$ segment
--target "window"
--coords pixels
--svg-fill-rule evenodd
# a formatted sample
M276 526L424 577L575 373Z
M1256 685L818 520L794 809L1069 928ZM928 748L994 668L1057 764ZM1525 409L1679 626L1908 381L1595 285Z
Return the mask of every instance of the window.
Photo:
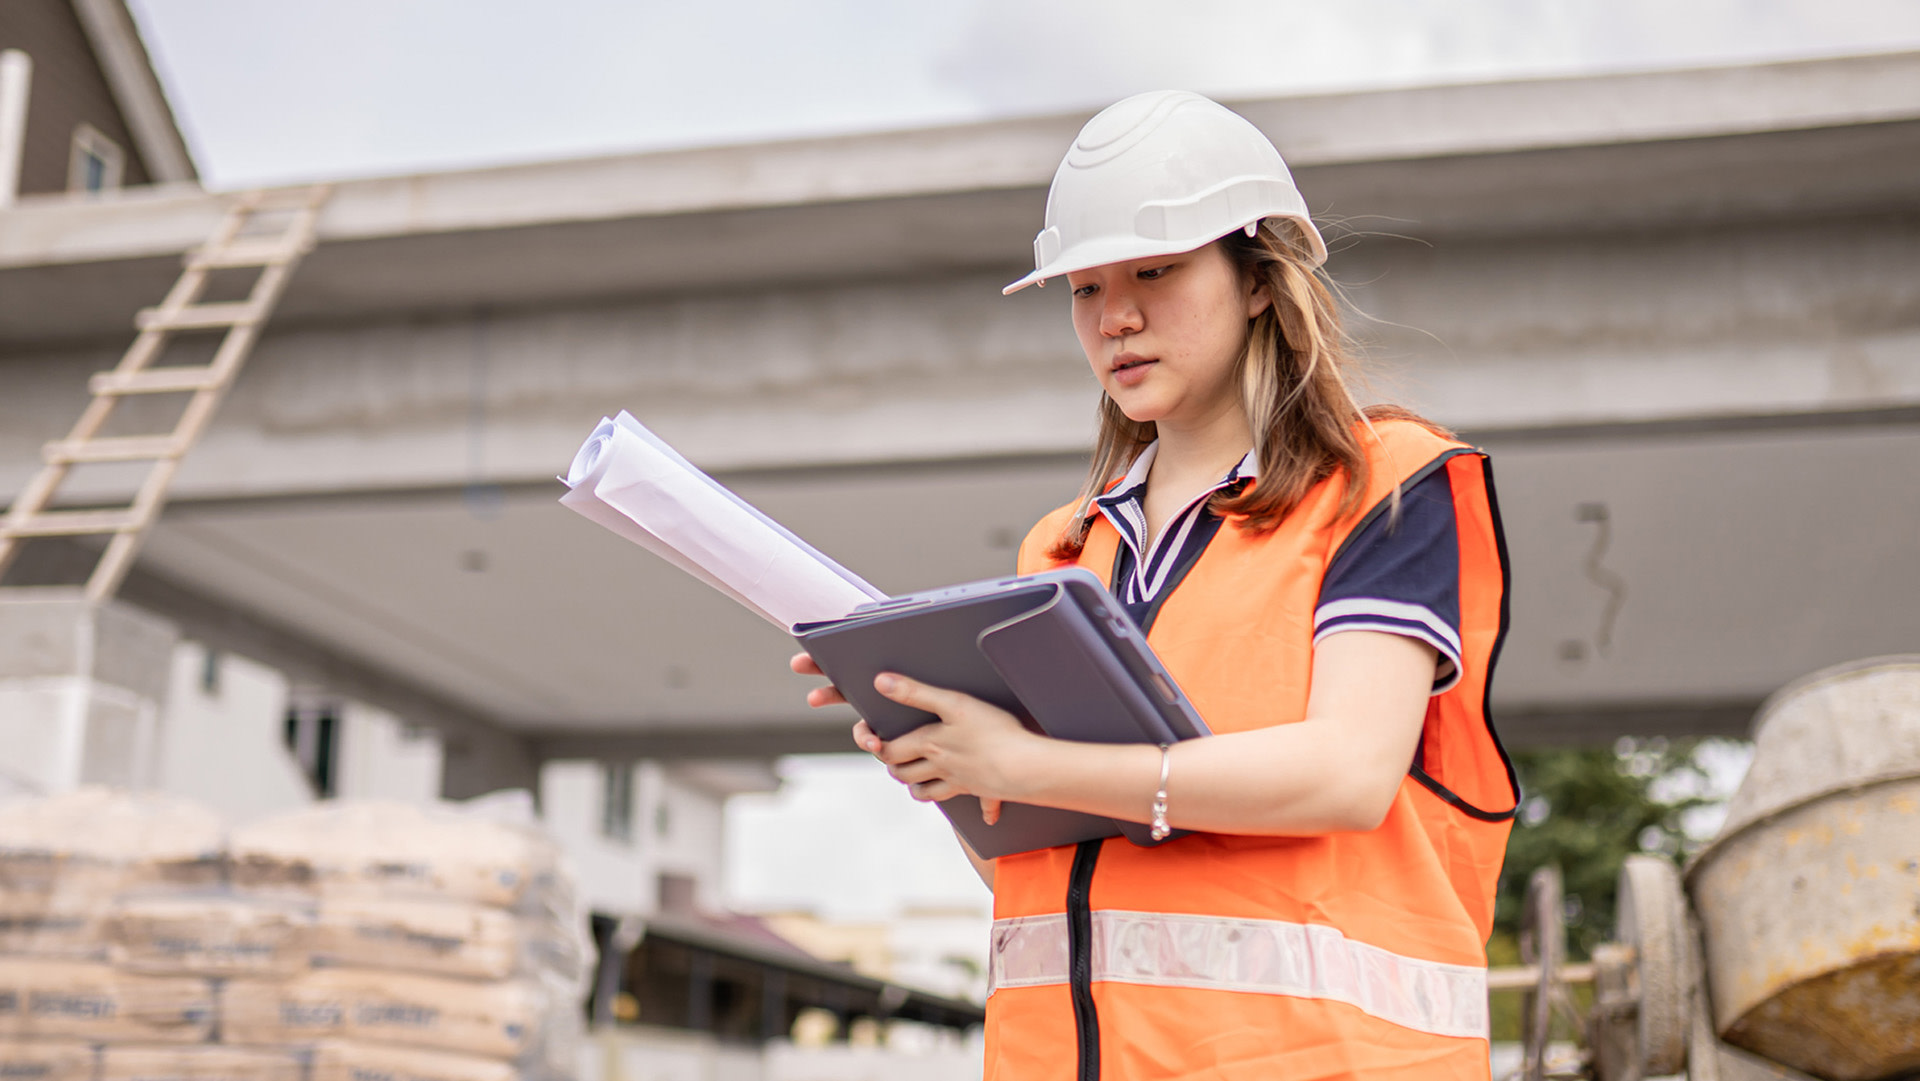
M84 123L75 128L71 146L68 186L70 192L99 192L118 189L121 185L124 168L124 153L115 142L90 125Z
M285 717L284 744L294 757L318 798L330 798L336 795L339 727L337 706L327 705L290 708Z
M222 654L211 646L202 646L202 661L199 681L202 693L210 697L219 695L221 688Z
M627 843L632 841L634 770L631 763L617 762L603 764L602 834L612 840Z

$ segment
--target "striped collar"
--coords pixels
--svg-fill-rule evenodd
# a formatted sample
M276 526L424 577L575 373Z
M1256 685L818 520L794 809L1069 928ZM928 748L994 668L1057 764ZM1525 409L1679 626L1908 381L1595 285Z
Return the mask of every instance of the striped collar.
M1116 486L1094 500L1101 514L1111 523L1133 555L1133 579L1131 583L1115 583L1115 589L1124 599L1150 600L1164 583L1168 570L1178 559L1168 557L1178 553L1188 537L1204 503L1215 492L1257 475L1257 460L1251 450L1212 487L1199 493L1166 523L1150 550L1146 544L1147 524L1143 502L1147 479L1158 450L1157 440L1143 449Z

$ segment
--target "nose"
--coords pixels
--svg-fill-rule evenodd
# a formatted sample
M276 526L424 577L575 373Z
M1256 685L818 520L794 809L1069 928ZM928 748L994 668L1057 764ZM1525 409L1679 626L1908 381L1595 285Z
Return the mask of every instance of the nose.
M1101 292L1100 331L1104 337L1119 337L1138 332L1143 328L1143 319L1141 311L1125 289L1108 289Z

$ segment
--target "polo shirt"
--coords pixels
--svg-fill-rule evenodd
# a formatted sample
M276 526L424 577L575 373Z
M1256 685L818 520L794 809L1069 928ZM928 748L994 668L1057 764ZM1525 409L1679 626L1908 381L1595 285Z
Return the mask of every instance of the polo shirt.
M1439 654L1432 694L1440 694L1457 683L1460 675L1459 552L1451 485L1446 470L1439 468L1402 491L1399 512L1375 515L1352 534L1328 567L1316 602L1313 643L1343 631L1370 630L1412 637L1430 644ZM1139 624L1156 601L1171 589L1222 526L1222 519L1207 508L1207 499L1218 491L1246 484L1257 476L1257 463L1251 450L1214 485L1198 494L1169 521L1149 546L1143 501L1147 477L1157 453L1157 440L1142 451L1118 484L1095 501L1098 510L1114 527L1122 540L1113 576L1115 595Z

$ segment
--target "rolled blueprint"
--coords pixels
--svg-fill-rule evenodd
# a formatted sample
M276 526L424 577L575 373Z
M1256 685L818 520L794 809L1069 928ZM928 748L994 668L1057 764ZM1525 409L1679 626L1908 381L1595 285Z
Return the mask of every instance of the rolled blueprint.
M887 596L817 550L699 470L624 411L615 418L603 420L580 449L563 480L570 487L560 503L663 558L786 631L799 623L841 618L861 604Z

